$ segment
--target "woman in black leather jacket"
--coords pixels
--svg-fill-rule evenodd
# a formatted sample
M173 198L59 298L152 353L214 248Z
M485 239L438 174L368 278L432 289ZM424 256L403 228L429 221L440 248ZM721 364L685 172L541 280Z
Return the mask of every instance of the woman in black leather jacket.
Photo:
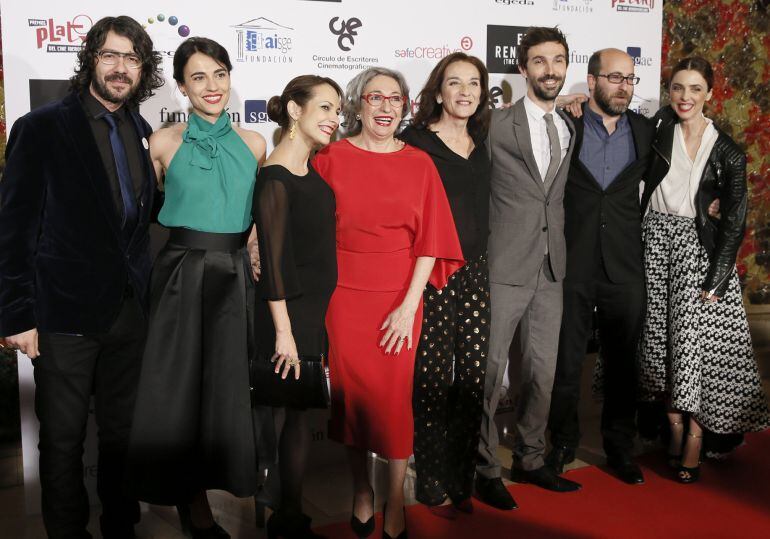
M759 378L735 266L736 256L744 234L747 203L746 158L735 142L703 115L703 106L711 96L713 74L710 64L701 58L693 57L680 61L673 69L669 89L671 105L658 112L653 158L642 197L642 210L646 212L644 227L647 309L640 345L640 384L643 400L653 400L665 395L668 400L671 430L670 463L678 469L679 482L688 483L698 480L703 429L719 433L740 433L765 429L770 422L767 404ZM716 198L720 199L721 219L709 217L709 204ZM688 422L684 441L685 417Z

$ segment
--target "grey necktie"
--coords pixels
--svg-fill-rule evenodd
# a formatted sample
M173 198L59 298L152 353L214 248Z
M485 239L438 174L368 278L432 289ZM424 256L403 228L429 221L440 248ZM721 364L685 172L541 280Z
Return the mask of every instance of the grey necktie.
M543 117L546 123L546 129L550 146L550 159L545 178L544 183L547 190L555 178L561 161L561 148L557 129L554 122L552 113L546 113Z

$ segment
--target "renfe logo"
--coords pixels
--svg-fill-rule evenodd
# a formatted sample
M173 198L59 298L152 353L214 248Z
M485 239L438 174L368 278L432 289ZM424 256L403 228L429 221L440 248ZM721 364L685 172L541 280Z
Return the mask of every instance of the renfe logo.
M653 11L655 0L611 0L612 8L620 12L648 12Z
M269 121L267 113L267 100L245 100L245 119L246 123L265 123Z
M36 27L36 43L39 50L42 46L47 43L46 52L77 52L81 48L87 33L93 25L92 19L86 15L82 14L73 17L73 19L62 24L56 24L52 18L46 19L28 19L28 27Z

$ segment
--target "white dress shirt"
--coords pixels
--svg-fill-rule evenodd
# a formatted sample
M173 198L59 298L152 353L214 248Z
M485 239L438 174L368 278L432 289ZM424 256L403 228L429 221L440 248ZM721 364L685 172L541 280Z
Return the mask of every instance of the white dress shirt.
M667 174L654 191L651 200L650 207L657 212L691 218L696 218L695 200L699 187L702 174L712 149L718 137L718 133L710 119L706 119L708 124L704 131L694 161L689 158L680 124L675 125L674 139L672 147L671 163Z
M526 95L523 100L529 127L531 144L533 152L542 182L545 178L551 158L550 143L547 132L544 116L547 113L537 105ZM559 136L561 149L561 160L566 154L569 146L571 135L568 127L565 121L557 112L555 106L551 111L556 129Z

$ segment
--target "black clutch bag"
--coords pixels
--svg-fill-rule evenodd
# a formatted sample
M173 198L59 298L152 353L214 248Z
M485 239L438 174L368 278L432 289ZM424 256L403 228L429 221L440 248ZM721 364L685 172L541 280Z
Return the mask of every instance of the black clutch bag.
M291 369L286 379L282 379L280 373L275 373L275 363L271 362L269 358L264 356L257 356L250 361L250 379L252 404L276 407L287 407L300 409L315 408L328 408L329 394L323 355L300 355L300 378L295 380L294 369Z

